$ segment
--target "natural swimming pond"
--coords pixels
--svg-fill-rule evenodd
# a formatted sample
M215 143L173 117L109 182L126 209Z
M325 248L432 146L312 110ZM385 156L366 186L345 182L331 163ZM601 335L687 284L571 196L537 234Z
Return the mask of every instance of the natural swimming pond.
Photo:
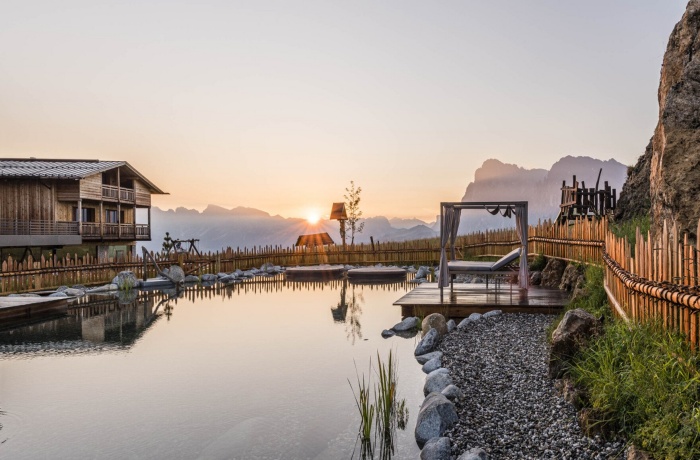
M356 441L360 418L348 380L356 385L356 370L368 377L370 356L375 364L377 353L384 359L391 349L398 360L398 390L409 410L408 426L397 432L395 459L418 458L419 452L413 433L422 395L423 372L412 355L418 338L381 337L380 332L401 320L401 309L391 304L413 287L405 282L376 286L353 285L346 280L319 282L293 282L278 278L257 278L238 285L188 288L180 297L169 298L172 292L152 292L118 298L94 296L69 310L66 316L0 331L0 457L16 459L61 458L337 459L359 457L360 446Z

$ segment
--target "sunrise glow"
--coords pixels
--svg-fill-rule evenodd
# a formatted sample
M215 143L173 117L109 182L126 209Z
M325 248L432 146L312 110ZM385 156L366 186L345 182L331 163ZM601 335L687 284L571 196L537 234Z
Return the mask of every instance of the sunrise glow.
M314 225L318 223L320 221L321 217L320 213L316 211L309 211L307 214L306 220L307 220L309 224Z

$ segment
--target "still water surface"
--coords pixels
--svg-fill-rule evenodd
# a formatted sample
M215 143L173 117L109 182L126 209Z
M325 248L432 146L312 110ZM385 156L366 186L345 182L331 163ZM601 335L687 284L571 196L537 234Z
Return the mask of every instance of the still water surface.
M375 363L377 351L385 359L391 348L398 357L399 396L406 399L410 419L406 431L398 431L396 459L419 457L412 432L422 398L423 373L412 355L418 338L382 338L379 332L401 320L400 308L391 304L411 288L404 283L381 286L354 286L346 281L303 283L272 279L259 279L239 285L222 288L190 288L182 297L168 301L162 293L141 294L136 301L92 298L84 308L70 309L67 317L0 331L0 459L126 459L231 459L347 459L354 451L359 419L348 380L356 382L355 368L368 375L369 358Z

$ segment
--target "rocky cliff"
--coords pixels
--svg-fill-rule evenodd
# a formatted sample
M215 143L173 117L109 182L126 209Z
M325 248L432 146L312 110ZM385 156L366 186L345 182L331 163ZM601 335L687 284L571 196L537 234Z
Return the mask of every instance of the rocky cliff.
M670 224L677 223L680 230L695 235L700 214L700 202L698 195L700 191L700 36L700 0L690 0L683 16L671 33L663 61L658 95L659 109L659 120L649 146L631 172L621 197L618 217L625 218L651 210L652 230L658 231L666 218ZM648 197L648 207L644 202Z

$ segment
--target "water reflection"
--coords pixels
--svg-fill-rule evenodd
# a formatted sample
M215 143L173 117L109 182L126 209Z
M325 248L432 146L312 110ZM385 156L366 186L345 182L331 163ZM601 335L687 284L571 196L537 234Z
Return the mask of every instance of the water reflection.
M382 339L381 330L400 321L400 309L391 304L412 286L402 282L379 286L353 286L349 281L299 282L260 277L235 285L189 286L180 291L157 291L85 298L70 307L63 317L26 323L14 328L0 326L0 373L3 377L1 407L10 415L1 417L0 457L23 459L40 458L50 451L55 458L123 458L125 450L134 458L230 458L350 458L358 426L346 378L354 376L353 361L366 370L368 358L379 351L384 357L391 347L400 357L401 377L409 407L417 407L422 399L422 373L413 358L414 340ZM411 427L397 433L395 459L416 458L418 453ZM313 363L313 373L306 363Z
M17 325L4 328L0 325L0 358L5 352L14 354L45 352L90 352L126 350L133 346L162 315L170 322L179 298L194 302L198 299L210 299L218 297L228 299L238 296L287 291L302 291L309 292L329 290L338 290L340 298L336 306L330 309L334 322L344 324L347 340L354 345L357 340L363 340L361 319L364 297L361 290L404 291L411 287L405 281L380 284L364 285L356 291L356 285L348 282L347 278L327 281L287 281L281 275L259 278L229 285L195 285L180 289L145 291L136 290L122 291L112 294L85 296L69 307L63 316L50 318L44 321Z
M160 317L159 309L176 298L172 294L157 291L147 292L133 290L129 292L120 292L114 295L85 297L69 307L64 316L43 322L27 324L0 331L0 353L34 353L126 350L133 346Z

